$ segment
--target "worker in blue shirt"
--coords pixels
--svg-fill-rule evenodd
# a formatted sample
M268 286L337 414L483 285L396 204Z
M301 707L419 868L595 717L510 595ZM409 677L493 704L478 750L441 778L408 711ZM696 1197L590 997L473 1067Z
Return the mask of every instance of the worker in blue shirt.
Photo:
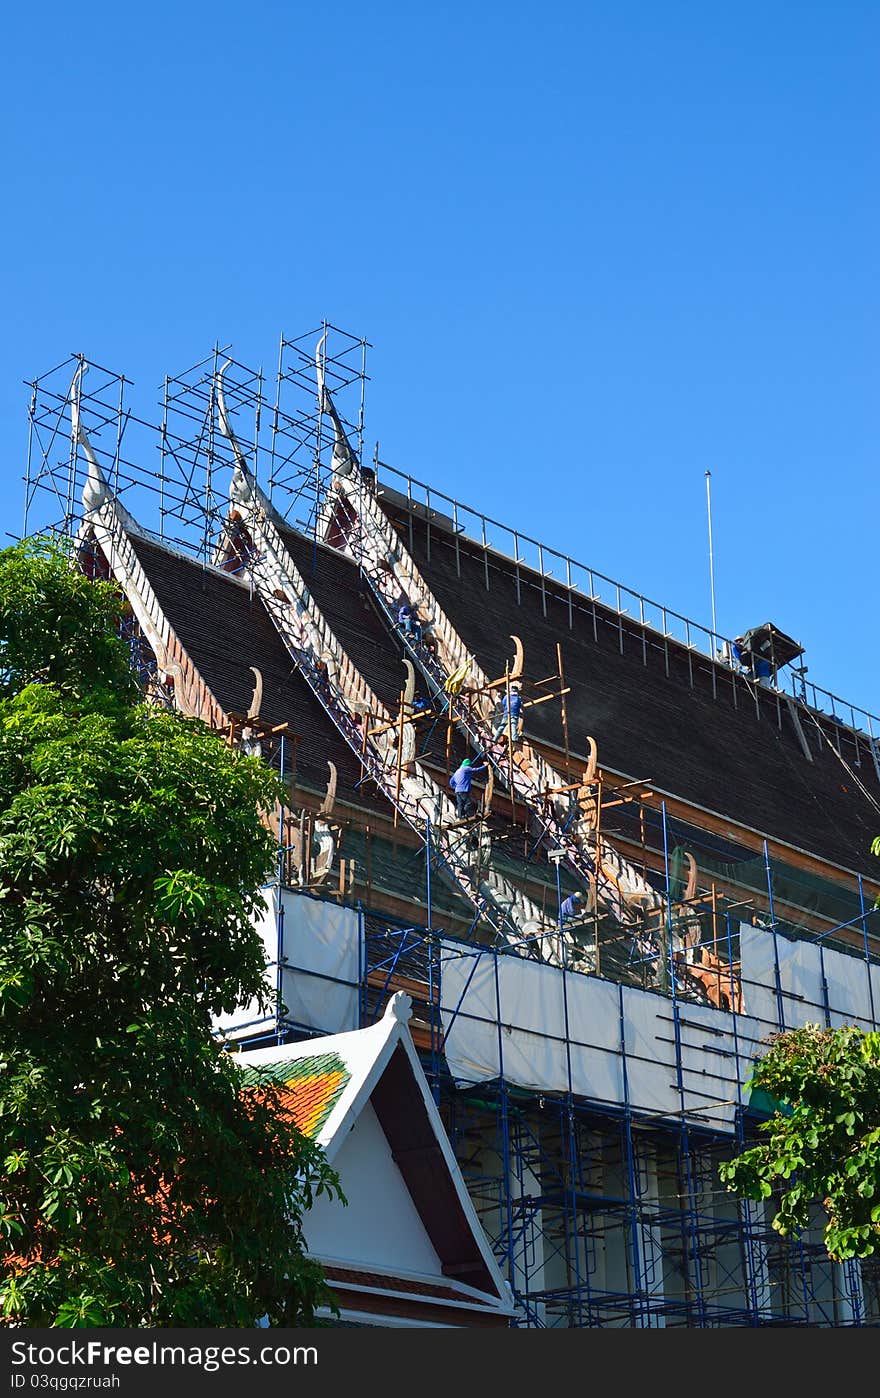
M422 629L413 609L409 603L404 601L398 609L398 623L404 634L411 637L417 642L421 641Z
M469 758L465 758L449 779L449 785L455 794L457 815L461 818L465 818L475 811L475 804L470 797L473 775L486 770L485 764L474 766Z
M493 739L507 738L508 726L508 711L510 718L510 734L513 741L518 740L522 727L522 715L523 699L519 682L515 681L510 684L509 694L505 693L502 704L501 714L493 729Z
M574 919L580 916L583 912L584 898L582 893L578 892L574 892L565 898L562 903L560 909L561 917L563 922Z
M766 687L771 686L774 674L773 668L769 660L747 647L744 637L738 637L731 644L731 653L733 660L737 662L745 673L750 674L753 678Z

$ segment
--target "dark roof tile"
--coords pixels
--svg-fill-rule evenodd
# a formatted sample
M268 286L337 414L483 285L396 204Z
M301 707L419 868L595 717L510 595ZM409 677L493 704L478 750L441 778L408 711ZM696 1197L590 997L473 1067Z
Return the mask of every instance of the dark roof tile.
M490 551L488 591L483 549L460 538L457 563L453 537L432 525L429 552L425 521L413 519L413 557L465 643L490 675L500 675L512 653L511 632L520 635L525 649L525 679L553 674L557 666L556 643L562 646L572 751L585 753L587 734L598 742L600 764L633 780L646 779L667 793L836 864L878 877L869 842L880 830L879 810L863 795L818 730L817 723L843 743L843 756L879 804L880 786L865 742L859 748L848 731L802 717L813 763L805 757L784 699L759 689L758 703L744 679L673 642L665 647L661 636L575 593L571 628L567 592L552 581L545 583L546 617L539 575L520 568L519 602L513 563ZM536 739L561 747L560 706L549 703L527 711L526 729Z

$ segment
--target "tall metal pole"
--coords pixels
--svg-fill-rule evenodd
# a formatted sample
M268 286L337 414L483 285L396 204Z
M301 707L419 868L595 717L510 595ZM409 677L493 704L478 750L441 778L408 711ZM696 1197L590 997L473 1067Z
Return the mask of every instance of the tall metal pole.
M432 828L430 815L426 819L426 901L427 927L426 931L429 1003L431 1088L436 1106L440 1101L440 1088L438 1067L439 1039L439 1027L437 1021L437 1015L439 1011L439 975L437 985L438 1004L435 1009L435 963L434 959L435 945L432 933L432 897L431 874L432 844Z
M785 1031L785 1016L778 947L777 929L773 893L772 873L767 840L763 839L763 851L768 893L768 903L774 947L774 973L778 1016L780 1033Z
M427 929L428 933L432 933L432 898L431 875L432 841L432 834L431 819L427 816L426 821L426 895Z
M859 893L865 957L872 1026L876 1029L877 1023L875 1009L872 980L865 897L862 877L859 873L858 878Z
M707 502L708 535L709 553L709 565L711 606L713 641L713 648L717 636L714 571L712 527L710 472L707 468L705 473Z
M32 394L28 414L28 439L26 465L26 486L22 537L26 537L28 532L28 523L32 486L32 477L31 472L35 415L37 400L37 385L35 380L32 386ZM876 751L873 746L872 739L872 752L874 752L876 764ZM456 539L456 549L458 544Z
M284 937L284 906L283 895L286 835L285 826L285 807L283 802L279 802L279 826L275 893L277 900L276 925L276 992L275 1015L275 1035L276 1043L280 1044L284 1036L282 1027L284 1018L283 997ZM285 737L283 731L280 738L280 777L283 783L285 767Z

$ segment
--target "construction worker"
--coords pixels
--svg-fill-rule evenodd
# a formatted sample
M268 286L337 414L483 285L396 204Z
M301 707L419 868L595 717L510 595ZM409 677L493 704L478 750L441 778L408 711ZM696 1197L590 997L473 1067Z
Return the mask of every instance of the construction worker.
M417 642L421 642L422 634L422 629L414 610L408 602L404 601L398 609L398 623L404 635L408 636Z
M510 721L510 736L513 741L517 741L520 736L522 728L522 710L523 702L520 682L512 681L509 687L509 693L505 693L502 703L501 714L493 730L493 736L495 740L506 739L508 731L508 713Z
M314 664L314 670L318 688L321 696L325 702L329 702L332 697L332 693L328 666L326 662L323 658L318 658Z
M739 636L731 644L731 658L738 663L742 672L750 676L765 687L771 687L774 676L774 671L770 661L752 649L745 637Z
M486 770L485 764L474 766L469 758L465 758L449 779L449 785L455 794L457 815L461 818L466 818L473 813L476 808L471 796L471 786L474 775Z
M572 920L578 918L582 915L584 908L584 895L580 892L576 891L565 898L561 904L560 909L561 918L563 922Z

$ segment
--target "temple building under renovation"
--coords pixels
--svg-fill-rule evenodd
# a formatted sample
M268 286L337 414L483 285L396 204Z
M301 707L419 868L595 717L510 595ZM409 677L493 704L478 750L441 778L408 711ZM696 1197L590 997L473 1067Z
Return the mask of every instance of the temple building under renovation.
M79 566L122 589L133 662L151 699L197 717L281 772L289 798L272 816L278 855L260 928L281 1007L270 1020L248 1006L220 1029L247 1053L377 1026L401 991L413 1002L409 1031L466 1190L470 1262L440 1255L437 1274L458 1298L476 1274L505 1279L512 1301L503 1322L525 1327L863 1326L880 1324L880 1263L831 1263L816 1229L792 1243L770 1228L774 1205L743 1203L721 1187L717 1165L742 1147L768 1112L748 1091L750 1068L768 1035L808 1022L877 1028L880 1005L880 870L869 846L880 830L880 720L807 681L801 646L772 622L744 616L741 635L725 638L423 483L364 448L367 343L328 325L281 343L272 381L220 350L165 384L155 413L145 413L126 378L76 356L32 383L24 533L53 527L75 541ZM368 1130L405 1131L388 1086ZM405 1178L415 1171L420 1145L393 1154Z

